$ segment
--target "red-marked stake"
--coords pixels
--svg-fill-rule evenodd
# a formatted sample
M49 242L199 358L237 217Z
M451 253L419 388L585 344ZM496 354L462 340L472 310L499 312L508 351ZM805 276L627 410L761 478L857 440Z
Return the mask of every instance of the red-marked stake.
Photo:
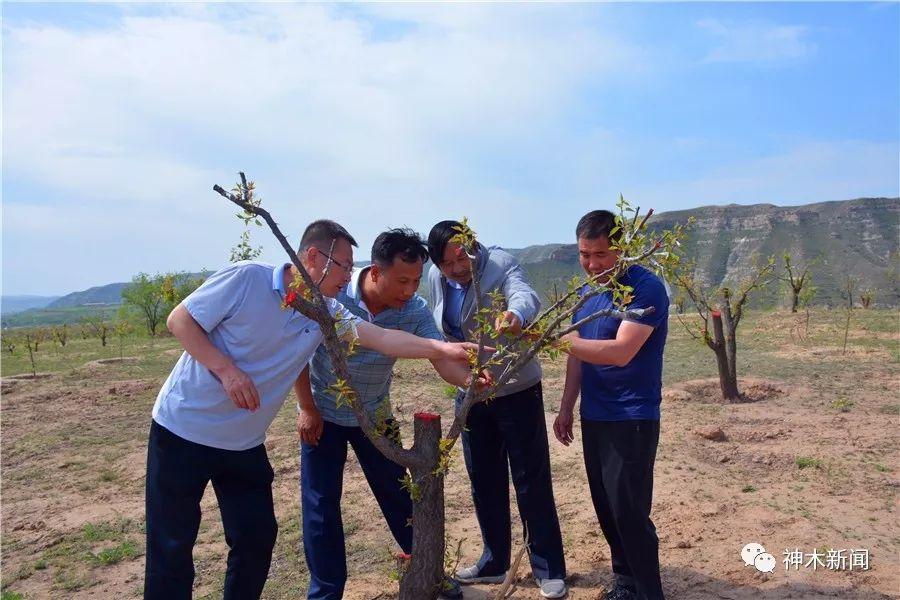
M426 412L418 412L414 414L414 418L426 421L434 421L440 419L440 415L438 414Z

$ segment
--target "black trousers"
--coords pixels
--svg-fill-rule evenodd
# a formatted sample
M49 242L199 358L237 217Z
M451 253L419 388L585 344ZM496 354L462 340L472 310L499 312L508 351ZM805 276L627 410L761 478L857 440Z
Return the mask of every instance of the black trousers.
M566 572L561 535L552 487L548 442L540 382L525 390L477 404L470 410L462 437L465 462L472 486L473 501L484 544L482 556L478 562L480 574L486 576L502 574L511 566L511 524L509 490L509 476L511 472L520 515L529 540L529 555L534 576L541 579L563 579ZM461 393L457 399L457 406L461 400Z
M259 599L267 578L277 532L277 524L274 514L272 492L273 472L263 444L244 451L228 451L194 443L179 437L153 421L149 437L146 482L146 562L144 598L157 600L190 600L195 572L192 557L201 517L200 502L207 484L211 481L217 497L229 550L223 595L226 600Z
M661 584L656 529L650 517L653 485L653 471L660 430L658 420L639 420L608 422L581 419L584 458L592 500L601 528L610 548L612 568L617 583L635 590L641 600L656 600L664 598Z

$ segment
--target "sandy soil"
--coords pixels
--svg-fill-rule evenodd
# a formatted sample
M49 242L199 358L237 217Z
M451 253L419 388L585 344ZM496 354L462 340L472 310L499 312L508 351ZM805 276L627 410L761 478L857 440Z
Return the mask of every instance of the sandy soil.
M772 359L827 363L827 368L786 380L756 378L741 380L746 402L728 405L719 401L717 380L693 379L666 386L653 515L659 535L664 587L669 598L881 598L898 596L900 533L896 517L898 478L898 363L856 348L853 362L836 360L833 348L773 348ZM130 361L118 364L94 361L77 370L41 378L4 378L2 384L2 569L4 590L32 598L119 598L140 596L143 571L143 483L149 410L167 370L142 370ZM610 580L609 554L591 506L579 443L566 448L554 441L551 434L551 454L556 498L567 556L571 599L599 599ZM344 516L349 559L348 599L390 598L397 587L389 578L393 543L351 451L345 478ZM296 439L290 400L274 424L266 446L276 472L276 507L281 530L265 598L305 598L306 570L300 543ZM407 440L411 437L409 422L415 409L437 409L448 417L450 403L427 365L403 361L397 368L394 398ZM461 454L456 451L447 484L448 533L453 544L461 540L461 563L468 564L480 554L480 540ZM203 501L204 518L196 551L198 597L220 597L226 549L211 488ZM869 570L784 569L783 552L796 548L805 553L828 548L869 550ZM766 575L742 563L739 552L746 542L760 542L778 561L775 571ZM544 364L548 431L562 388L562 362ZM526 563L515 598L539 598ZM466 598L492 598L493 586L465 587ZM835 389L839 384L853 387L852 403Z

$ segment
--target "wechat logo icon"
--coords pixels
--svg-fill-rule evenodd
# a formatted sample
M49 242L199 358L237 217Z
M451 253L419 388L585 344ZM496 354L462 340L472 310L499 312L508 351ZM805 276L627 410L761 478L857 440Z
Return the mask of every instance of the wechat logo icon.
M774 556L766 551L762 545L754 542L746 544L742 549L740 554L745 566L754 566L758 571L766 573L774 572L776 561Z

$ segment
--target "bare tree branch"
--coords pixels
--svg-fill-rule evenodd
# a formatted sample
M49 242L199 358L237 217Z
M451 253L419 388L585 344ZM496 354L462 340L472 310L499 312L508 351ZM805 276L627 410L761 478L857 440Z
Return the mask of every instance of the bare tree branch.
M251 202L250 191L244 172L240 172L242 192L240 196L228 192L218 185L212 187L215 191L247 212L258 216L264 220L287 254L303 280L307 291L312 297L312 302L298 294L291 304L292 308L318 323L323 334L325 347L330 359L337 378L349 382L350 377L343 348L337 334L336 325L337 320L332 316L319 289L314 283L293 248L288 242L269 212ZM349 404L363 431L380 451L390 460L408 468L423 465L423 458L413 450L404 448L388 437L380 434L368 413L356 398L351 398Z
M747 301L749 293L753 290L767 285L769 282L768 278L774 270L774 258L770 258L766 265L758 269L748 282L741 286L741 291L740 296L734 306L733 312L734 326L736 329L743 314L743 308Z

